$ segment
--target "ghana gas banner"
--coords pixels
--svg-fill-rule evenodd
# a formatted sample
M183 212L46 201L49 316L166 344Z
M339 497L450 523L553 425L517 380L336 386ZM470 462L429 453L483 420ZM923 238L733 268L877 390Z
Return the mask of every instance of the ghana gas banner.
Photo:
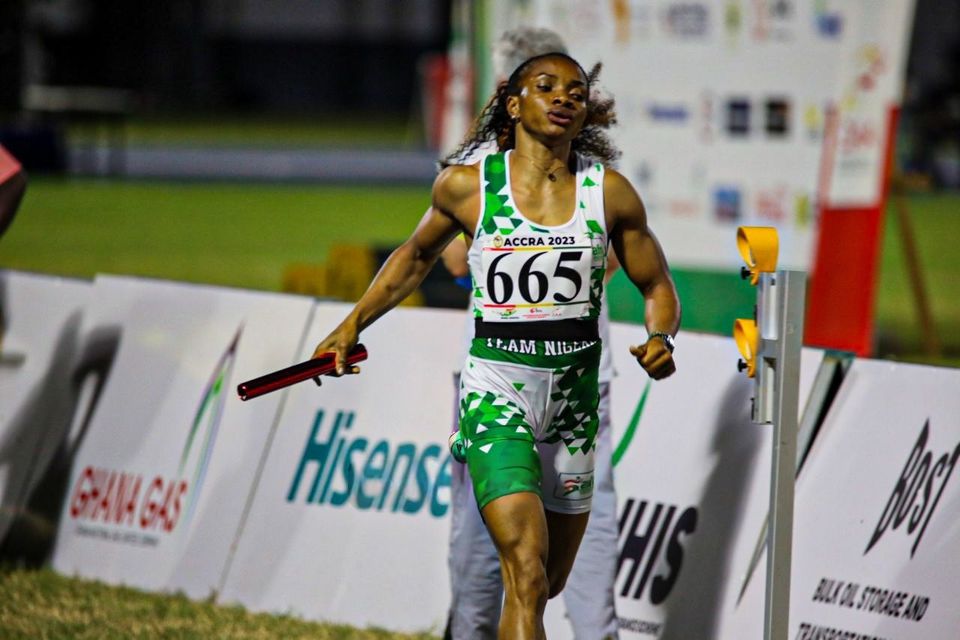
M736 370L738 351L732 339L682 332L677 337L677 373L664 381L652 382L627 351L627 346L646 340L641 327L615 323L612 327L616 373L611 389L614 442L614 469L619 515L619 565L615 587L621 638L702 639L760 636L729 636L718 633L724 618L736 612L736 600L768 512L772 426L752 424L750 413L754 382ZM799 403L803 409L822 358L821 351L803 350ZM548 603L548 637L571 638L559 598ZM745 613L762 620L762 602ZM759 565L754 581L764 584L765 565Z
M957 468L960 449L960 370L856 359L844 379L797 484L790 623L790 637L799 640L818 638L849 638L855 640L904 640L957 638L960 625L957 577L960 573L960 478ZM763 633L759 621L747 615L730 620L722 638L758 638ZM755 580L745 594L743 605L747 610L763 606L763 583Z
M370 354L359 375L326 380L319 389L313 384L300 384L291 389L221 593L221 602L362 627L373 625L399 631L442 630L450 598L447 564L451 470L447 441L453 418L455 392L452 374L460 368L464 312L398 308L364 331L362 339ZM350 306L322 302L317 308L301 358L309 357L315 345L343 319Z
M68 436L91 399L91 393L84 393L81 363L93 360L92 345L81 330L83 313L92 291L92 282L10 271L0 271L0 544L16 521L34 524L25 535L33 546L29 556L43 558L46 550L35 547L49 545L47 532L56 515L31 503L35 491L43 484L55 459L61 458L71 445Z
M79 439L68 483L53 560L57 572L156 590L180 590L193 597L208 597L218 586L266 446L273 430L283 391L242 404L234 390L238 382L294 362L299 353L313 303L309 298L119 277L97 277L85 324L89 332L113 329L119 345L95 412Z
M552 28L563 37L572 55L588 69L597 61L604 63L599 84L617 99L618 124L611 134L623 154L619 168L643 197L651 223L674 266L689 269L735 269L741 264L731 239L738 225L777 226L781 237L780 267L806 270L811 263L828 113L840 107L844 120L831 199L883 186L867 178L882 174L886 111L878 124L871 104L898 104L913 4L912 0L614 0L606 3L577 0L487 0L477 12L475 64L480 70L479 94L487 97L493 86L489 47L504 30L524 25ZM849 91L859 89L860 106L853 107Z

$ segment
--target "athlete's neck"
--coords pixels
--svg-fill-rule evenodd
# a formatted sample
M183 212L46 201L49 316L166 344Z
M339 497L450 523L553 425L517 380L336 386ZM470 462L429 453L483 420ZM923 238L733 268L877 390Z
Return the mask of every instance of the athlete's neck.
M524 174L536 179L546 179L555 182L570 175L569 165L571 153L571 142L566 142L552 146L532 137L519 127L518 128L515 147L511 156L519 160L519 165L523 167Z

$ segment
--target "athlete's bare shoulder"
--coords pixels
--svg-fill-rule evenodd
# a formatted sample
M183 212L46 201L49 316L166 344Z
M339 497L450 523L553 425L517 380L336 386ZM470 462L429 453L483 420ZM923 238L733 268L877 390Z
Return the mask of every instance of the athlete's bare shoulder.
M451 165L442 170L437 177L434 184L434 191L439 191L452 197L467 197L479 190L479 162L468 165Z
M616 170L606 169L604 173L604 200L606 212L616 220L623 217L639 217L645 224L646 212L640 197L629 180Z
M480 189L479 178L479 163L467 165L451 165L442 170L434 181L433 190L433 205L445 211L452 212L460 208L470 200L477 197Z
M604 172L604 191L609 192L615 196L621 196L627 193L636 193L628 179L615 169L610 168L606 168Z

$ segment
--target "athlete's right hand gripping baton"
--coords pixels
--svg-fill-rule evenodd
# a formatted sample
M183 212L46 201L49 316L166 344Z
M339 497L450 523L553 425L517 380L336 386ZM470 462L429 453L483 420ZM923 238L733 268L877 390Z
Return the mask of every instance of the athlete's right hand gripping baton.
M320 356L267 374L257 378L249 380L238 385L237 390L240 399L244 401L294 384L309 379L316 378L319 385L319 376L332 373L335 369L335 352L328 352ZM357 344L347 355L345 363L348 367L366 359L368 354L364 344Z

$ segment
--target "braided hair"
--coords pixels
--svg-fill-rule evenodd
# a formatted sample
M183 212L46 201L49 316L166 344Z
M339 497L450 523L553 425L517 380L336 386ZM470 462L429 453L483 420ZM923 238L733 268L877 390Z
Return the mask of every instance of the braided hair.
M508 97L520 95L521 89L520 83L527 70L536 62L545 58L561 58L576 64L587 80L587 113L583 127L571 143L571 151L612 166L621 154L605 132L617 121L613 97L603 97L592 93L590 89L598 79L602 66L599 62L594 65L589 73L585 72L576 60L563 52L551 52L529 58L517 67L506 82L500 84L475 121L470 132L461 144L441 162L442 166L461 164L467 160L474 151L489 141L495 141L500 152L515 148L515 122L511 117L506 107Z

